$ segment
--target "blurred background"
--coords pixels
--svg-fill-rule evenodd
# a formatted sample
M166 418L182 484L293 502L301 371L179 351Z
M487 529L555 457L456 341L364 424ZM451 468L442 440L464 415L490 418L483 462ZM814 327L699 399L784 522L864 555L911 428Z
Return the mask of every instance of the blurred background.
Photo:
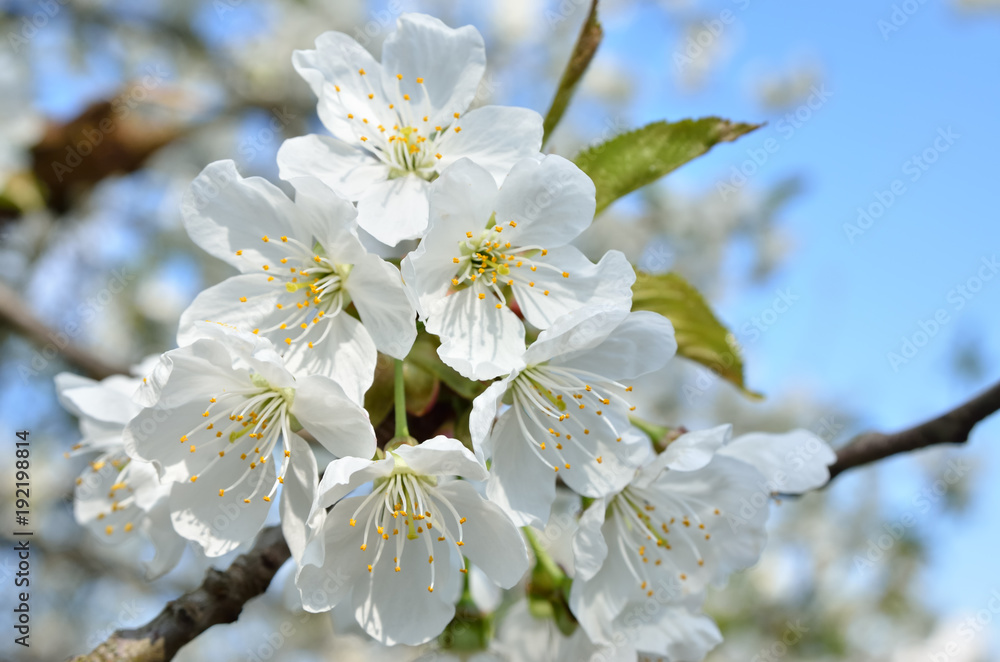
M1000 2L992 0L850 0L838 3L782 3L757 0L610 0L600 3L605 40L549 148L563 156L654 120L714 115L769 124L613 205L579 242L593 254L619 248L646 272L678 271L701 289L744 349L747 385L767 397L754 402L703 368L678 360L637 387L646 417L691 428L732 421L737 432L807 427L836 445L864 429L898 430L957 405L1000 377L1000 232L995 179L1000 109ZM376 54L400 11L430 12L453 26L473 23L486 38L489 65L480 99L545 111L589 5L584 0L386 1L316 0L0 0L0 284L19 295L51 329L111 364L125 365L172 347L177 317L199 290L229 275L228 268L196 250L181 228L177 201L191 179L212 160L234 158L242 172L276 179L275 153L284 138L320 130L310 90L291 68L291 53L327 30L344 30ZM984 661L1000 659L1000 581L995 552L1000 540L1000 417L978 426L967 447L931 449L850 472L821 493L780 504L771 520L771 541L760 564L710 596L710 609L727 638L710 660ZM110 548L74 524L71 485L88 458L62 456L78 438L75 421L56 404L51 376L69 368L59 357L0 326L0 433L11 450L14 430L30 429L33 451L33 636L30 651L0 639L0 658L51 661L92 649L114 629L146 623L172 598L199 584L209 562L190 549L177 569L152 584L142 580L139 562L153 553L141 544ZM176 660L289 660L409 659L421 651L376 649L328 616L298 613L285 569L234 625L214 628L181 651ZM14 563L7 553L0 564L2 611L9 613ZM12 476L13 451L0 453L0 476ZM4 489L2 518L13 518L11 493Z

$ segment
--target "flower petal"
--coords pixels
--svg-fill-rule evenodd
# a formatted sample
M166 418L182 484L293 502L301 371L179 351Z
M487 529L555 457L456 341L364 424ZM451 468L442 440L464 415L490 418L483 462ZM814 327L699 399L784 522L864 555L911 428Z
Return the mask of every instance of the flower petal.
M523 439L513 411L508 409L499 419L493 429L492 438L493 456L487 490L488 499L503 508L518 526L532 525L542 528L548 519L555 496L555 475L552 469L533 454L529 446L530 440Z
M419 238L427 227L428 217L428 182L415 174L408 174L396 178L373 183L358 200L359 225L376 239L389 246L394 246L403 240Z
M503 398L511 381L516 373L492 384L473 401L473 405L469 421L470 433L477 458L482 462L492 454L492 444L488 443L490 439L490 432Z
M469 483L464 481L455 481L438 487L436 493L449 500L466 520L462 525L464 537L463 553L492 580L505 589L512 588L530 567L524 541L518 529L499 506L483 499Z
M184 481L173 486L169 499L172 523L178 534L201 545L208 557L217 557L236 549L239 545L250 540L262 527L270 508L270 503L264 500L276 480L274 461L260 464L241 480L246 468L244 463L235 459L221 462L198 482ZM231 486L220 498L218 490Z
M415 312L404 290L400 273L395 267L376 256L366 254L358 257L350 274L346 286L365 326L379 350L399 360L406 357L416 337Z
M149 538L155 550L155 555L151 560L143 562L144 576L147 581L152 581L162 576L175 567L180 560L187 545L187 540L177 534L171 522L168 500L165 499L149 510L141 529Z
M365 410L351 400L336 381L319 375L310 375L298 381L291 412L299 421L325 448L338 457L351 456L371 458L376 448L375 434Z
M428 475L459 476L471 480L484 480L488 477L486 469L466 447L458 440L439 435L416 446L401 446L392 452L418 474Z
M748 463L762 473L772 487L772 491L790 494L800 494L821 487L829 481L828 466L836 461L836 455L825 441L807 430L799 429L782 434L753 433L739 436L722 449L719 453Z
M369 188L388 179L389 167L369 152L351 143L346 143L334 137L311 134L285 140L278 151L277 156L280 177L287 181L299 178L315 177L337 194L351 201L358 201Z
M446 170L430 187L430 221L426 234L417 249L404 258L401 269L408 290L415 300L417 309L423 319L431 316L444 302L444 298L452 285L451 280L457 273L452 259L459 256L458 246L467 239L466 232L477 234L484 230L490 217L497 192L497 186L488 172L470 161L463 159Z
M506 306L495 308L496 299L491 294L482 300L479 296L481 287L477 285L460 291L446 297L444 306L439 313L426 321L426 330L440 336L442 341L437 353L443 361L468 379L479 380L490 379L523 367L524 339L524 328L519 318Z
M421 14L402 14L397 21L397 30L384 40L382 53L383 85L387 90L399 86L401 94L409 94L415 107L421 107L425 94L431 110L429 122L432 126L449 122L455 112L465 112L475 96L486 67L485 47L482 37L473 26L452 29L436 18ZM403 75L397 83L396 75ZM419 77L423 82L417 83Z
M318 469L315 457L307 442L297 434L291 433L285 440L285 447L292 453L287 459L288 467L285 472L279 508L280 508L282 532L296 562L302 564L308 541L322 525L325 518L325 511L319 510L312 512L318 483Z
M274 265L284 254L275 243L262 241L262 237L292 234L293 230L288 221L295 216L293 203L281 190L263 178L257 177L242 178L232 160L209 163L192 183L182 200L181 210L185 227L192 240L208 253L227 262L244 273L262 270L263 265Z
M609 381L630 380L661 368L674 356L677 346L672 325L667 318L652 312L638 311L630 313L598 344L555 358L552 363L558 365L565 365L600 375Z
M604 498L598 498L584 511L579 520L579 528L573 540L573 548L575 577L583 581L590 580L600 569L608 555L608 547L601 530L605 520L606 502Z
M312 613L327 611L347 597L356 583L363 580L367 561L364 553L360 549L363 533L362 527L349 527L348 522L357 508L364 501L362 496L340 501L329 514L316 535L322 539L326 554L322 565L306 563L298 567L295 581L300 593L304 609Z
M548 154L539 160L532 158L523 159L513 166L503 183L495 207L498 223L517 222L517 227L508 228L510 242L517 246L535 245L549 249L568 244L592 223L596 205L594 184L584 172L565 158Z
M635 280L634 270L623 254L617 251L608 251L595 266L575 246L564 246L549 250L547 256L532 258L538 265L538 271L525 273L523 269L515 270L517 277L513 279L513 292L526 320L537 328L544 329L552 325L559 317L584 307L612 305L631 301L631 287Z
M461 133L450 132L437 144L442 156L438 164L440 169L446 168L463 157L467 157L491 173L498 185L502 183L514 164L525 158L539 158L543 131L543 119L536 111L524 108L489 105L471 110L460 119Z
M328 377L338 383L355 403L361 404L365 393L373 382L377 356L375 344L362 324L348 313L342 311L334 315L327 315L316 324L311 324L306 332L296 337L291 344L291 348L285 355L286 367L295 374L313 374Z
M728 443L731 437L732 425L726 424L714 428L689 432L682 435L668 445L666 449L650 462L643 466L635 480L637 486L644 487L657 480L664 470L685 471L694 471L705 467L713 458L718 450Z
M365 483L380 478L388 476L392 473L394 466L394 461L391 456L385 460L375 461L366 458L346 456L335 460L330 463L324 472L318 490L318 507L327 508L336 503Z
M318 113L325 126L337 138L352 143L356 142L357 136L352 120L347 114L375 119L380 117L381 109L387 108L388 103L382 89L381 78L381 67L368 52L353 39L344 33L330 31L319 35L315 40L316 50L295 50L292 59L295 69L310 86L318 98Z

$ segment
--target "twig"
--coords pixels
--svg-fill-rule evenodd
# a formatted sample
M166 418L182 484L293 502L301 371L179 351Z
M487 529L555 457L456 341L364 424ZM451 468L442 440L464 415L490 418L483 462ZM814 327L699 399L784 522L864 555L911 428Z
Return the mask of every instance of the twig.
M999 382L973 399L938 417L899 432L888 434L877 432L862 433L838 450L836 463L830 467L831 479L844 471L894 455L944 443L959 444L966 442L972 429L981 421L1000 409L1000 384Z
M107 363L89 352L70 343L66 337L54 332L41 320L35 316L15 292L0 282L0 325L6 325L44 350L51 348L53 352L59 354L90 377L99 380L115 374L128 374L127 369Z
M237 558L226 571L211 569L200 587L167 604L163 611L147 624L135 629L117 631L90 653L73 658L70 662L166 662L172 659L180 648L214 625L236 621L245 603L265 591L279 568L291 556L279 527L269 527L262 532L257 542L249 552Z

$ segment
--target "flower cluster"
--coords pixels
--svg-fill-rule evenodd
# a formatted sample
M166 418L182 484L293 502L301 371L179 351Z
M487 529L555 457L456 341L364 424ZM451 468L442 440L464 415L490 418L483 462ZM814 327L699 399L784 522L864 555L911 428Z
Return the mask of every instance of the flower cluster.
M158 547L152 575L170 569L188 540L214 558L251 541L268 519L274 502L296 566L295 579L305 610L322 612L344 603L367 634L385 644L421 644L439 635L453 619L473 568L504 589L516 586L530 567L531 528L547 523L559 490L571 490L586 506L572 542L574 559L568 603L577 632L559 650L587 651L614 648L630 660L641 654L696 661L721 639L700 608L706 586L754 563L762 550L773 474L783 472L782 492L802 492L824 484L832 454L822 442L805 432L731 438L728 426L681 435L663 448L634 424L633 380L665 366L678 348L670 320L653 312L631 311L634 270L621 252L609 251L595 264L571 244L594 220L596 186L572 161L541 153L542 118L531 110L473 105L486 64L482 37L472 26L453 30L432 17L406 14L384 44L381 63L343 33L323 33L312 51L297 51L292 62L319 98L318 114L331 135L290 138L277 154L285 190L259 177L242 178L232 161L213 162L193 181L181 208L192 241L240 273L202 292L181 316L176 347L143 368L141 378L112 378L99 384L64 374L58 381L62 402L81 419L82 449L102 452L81 478L76 507L78 520L112 541L144 529ZM386 433L376 380L380 353L395 361L395 435ZM426 374L421 409L439 414L419 418L421 443L410 436L405 410L406 368ZM436 349L436 357L414 359L416 339ZM555 567L540 546L531 544L538 567ZM536 613L521 606L519 620Z

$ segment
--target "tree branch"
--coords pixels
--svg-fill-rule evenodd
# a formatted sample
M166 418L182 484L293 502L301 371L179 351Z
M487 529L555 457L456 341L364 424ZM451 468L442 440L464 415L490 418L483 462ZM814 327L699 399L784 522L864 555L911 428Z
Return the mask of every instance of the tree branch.
M252 549L236 559L226 571L210 569L200 587L167 604L163 611L147 624L135 629L117 631L90 653L73 658L70 662L166 662L172 659L180 648L214 625L235 622L240 614L245 603L265 591L279 568L291 556L279 526L265 529Z
M0 282L0 325L5 325L43 349L51 348L53 352L60 354L69 362L81 370L91 378L99 380L115 374L129 374L127 369L107 363L89 352L70 343L65 336L54 332L41 320L35 316L15 292Z
M831 479L849 469L870 463L897 454L911 451L942 443L959 444L966 442L972 429L981 421L1000 409L1000 382L971 400L942 415L910 428L891 434L868 432L857 436L837 451L837 462L830 467Z

